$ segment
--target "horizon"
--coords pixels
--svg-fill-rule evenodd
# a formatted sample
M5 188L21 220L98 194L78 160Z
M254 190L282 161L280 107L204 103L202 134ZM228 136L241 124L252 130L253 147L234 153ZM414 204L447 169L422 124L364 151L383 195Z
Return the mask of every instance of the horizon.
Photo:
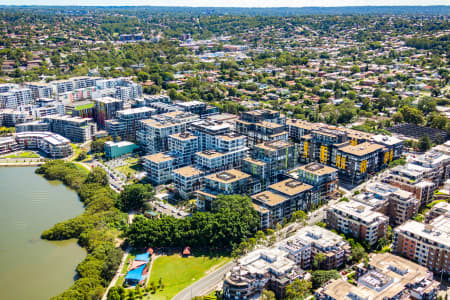
M228 8L265 9L288 8L302 9L303 8L332 8L385 7L389 8L402 7L434 7L439 6L446 7L450 7L449 1L435 0L399 0L395 1L389 0L379 0L376 5L370 0L353 0L347 1L348 5L344 5L338 0L320 0L316 1L317 5L306 5L308 1L276 0L248 0L244 1L236 0L215 0L211 1L207 0L200 0L196 1L188 0L171 0L167 2L159 0L153 0L149 1L143 0L132 0L125 4L119 0L101 0L97 1L89 0L60 0L58 4L53 4L51 0L34 0L30 1L22 0L8 0L4 1L0 0L0 6L5 7L100 7L161 7L196 8Z

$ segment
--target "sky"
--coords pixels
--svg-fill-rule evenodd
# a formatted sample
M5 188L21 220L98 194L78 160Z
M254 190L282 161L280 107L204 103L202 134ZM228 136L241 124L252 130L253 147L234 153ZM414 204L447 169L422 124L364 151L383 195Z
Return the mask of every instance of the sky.
M450 5L450 0L344 0L278 0L0 0L0 5L62 5L85 6L140 6L144 5L151 6L183 6L206 7L300 7L309 6L321 7L344 6L399 6L406 5L410 6L419 5Z

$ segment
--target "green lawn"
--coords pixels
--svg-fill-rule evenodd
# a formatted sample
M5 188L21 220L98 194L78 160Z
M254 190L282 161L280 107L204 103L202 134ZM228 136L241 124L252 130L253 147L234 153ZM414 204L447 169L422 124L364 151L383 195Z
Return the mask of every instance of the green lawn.
M23 151L25 152L16 153L6 156L2 157L5 158L11 158L15 159L24 158L37 158L41 157L37 154L33 152L29 151Z
M135 162L129 163L126 165L115 168L118 171L126 176L129 174L133 175L139 172L143 171L143 169L142 165L138 164L137 161Z
M173 255L167 256L158 257L153 263L151 274L149 282L154 281L156 286L161 277L164 286L164 290L158 290L155 294L151 294L144 299L152 299L163 300L170 299L185 288L206 275L206 272L214 266L219 267L232 260L228 257L216 257L200 256L183 258L179 255Z

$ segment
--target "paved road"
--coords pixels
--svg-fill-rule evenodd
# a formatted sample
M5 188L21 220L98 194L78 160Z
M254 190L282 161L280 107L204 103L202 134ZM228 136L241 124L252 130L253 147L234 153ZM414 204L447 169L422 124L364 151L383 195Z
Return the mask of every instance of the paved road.
M192 297L204 295L213 290L213 288L223 281L225 274L230 271L235 263L231 262L218 269L206 276L202 278L190 286L186 288L171 299L174 300L190 300Z

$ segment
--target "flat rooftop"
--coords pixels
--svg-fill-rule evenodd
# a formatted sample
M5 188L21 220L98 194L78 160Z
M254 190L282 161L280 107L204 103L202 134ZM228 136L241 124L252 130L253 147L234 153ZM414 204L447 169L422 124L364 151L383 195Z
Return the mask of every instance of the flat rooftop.
M269 188L276 191L289 196L294 196L298 194L312 189L313 187L310 185L306 184L294 179L287 179L271 185L270 184Z
M337 169L330 167L326 165L315 162L313 162L306 165L300 167L294 170L302 170L306 172L311 173L318 176L329 174L337 172Z
M158 153L142 157L145 159L155 163L160 163L175 160L176 158L165 153L159 152L161 153Z
M270 151L275 151L286 148L292 146L291 142L278 140L279 141L266 142L258 144L253 147L258 148L259 148Z
M224 171L217 173L212 174L205 177L207 179L223 183L230 183L234 182L251 177L251 175L235 169L229 169L231 170Z
M384 146L379 144L367 142L365 142L355 146L349 145L338 149L342 152L357 156L362 156L375 152L384 148Z
M193 140L198 139L198 137L187 132L183 132L185 133L179 133L171 135L169 136L172 138L180 140L185 140L183 141L189 140Z
M410 220L399 226L394 229L396 231L407 232L411 235L415 236L419 236L430 241L434 242L438 245L444 245L450 250L450 216L445 215L441 215L433 220L430 224L426 224Z
M264 166L268 164L264 162L259 160L254 159L250 157L247 157L242 160L245 161L246 161L252 164L253 164L260 166Z
M190 166L186 166L178 169L176 169L172 172L174 173L184 177L189 177L201 175L204 173L202 171L194 167Z
M275 193L267 190L251 196L251 198L259 202L269 206L275 206L288 200L288 198L277 193Z
M357 201L352 200L348 202L345 201L339 202L330 207L331 210L337 210L354 217L365 222L370 223L374 221L378 218L388 218L381 213L371 210L373 209L369 206Z

